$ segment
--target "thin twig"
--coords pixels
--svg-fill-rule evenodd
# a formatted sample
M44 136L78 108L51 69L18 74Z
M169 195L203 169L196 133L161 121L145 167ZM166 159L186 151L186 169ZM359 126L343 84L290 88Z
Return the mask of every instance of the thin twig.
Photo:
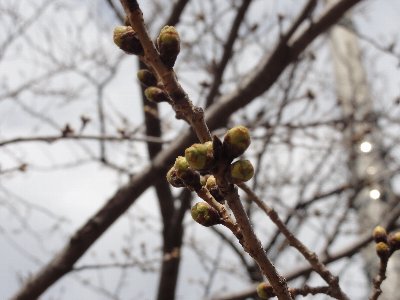
M120 0L128 17L130 24L137 34L140 41L144 49L145 54L143 58L146 64L150 66L155 72L159 80L164 86L165 89L173 100L172 106L176 113L178 118L182 118L190 124L195 132L199 140L204 143L211 140L211 134L204 120L204 113L202 109L193 105L188 96L179 83L173 70L165 66L161 60L153 42L149 35L145 26L142 12L136 0Z
M328 283L332 290L331 293L335 298L340 299L348 299L348 298L341 289L339 285L339 281L337 277L333 275L319 259L317 254L308 249L301 241L294 236L282 221L279 217L275 210L270 207L257 196L248 186L243 183L237 184L242 190L246 192L250 199L254 201L257 205L260 208L268 215L271 220L279 229L281 233L285 236L288 241L290 245L297 249L307 260L312 266L315 271Z
M32 142L39 142L52 143L63 140L79 140L102 141L111 141L115 142L132 141L161 144L168 143L171 141L163 140L159 137L147 136L136 137L138 136L128 136L98 135L68 135L64 136L60 135L49 135L47 136L37 136L21 137L0 141L0 147L3 146L12 144Z
M371 297L368 299L373 300L377 300L382 293L381 285L386 278L386 273L388 261L388 259L380 259L380 265L378 274L376 276L373 281L373 289Z

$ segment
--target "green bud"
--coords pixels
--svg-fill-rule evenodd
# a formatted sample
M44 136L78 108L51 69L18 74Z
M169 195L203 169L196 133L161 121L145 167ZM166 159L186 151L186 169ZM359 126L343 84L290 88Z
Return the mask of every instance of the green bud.
M191 190L198 191L202 188L200 174L196 171L190 168L190 167L184 156L178 156L173 167L176 171L176 175L181 181L181 182L177 182L177 185L179 185L183 183L185 187L189 188ZM174 173L170 173L171 177L173 177Z
M225 153L231 158L237 157L243 154L249 146L251 142L249 131L246 127L242 126L237 126L230 129L225 135L223 145Z
M221 223L221 219L219 214L218 211L205 202L198 202L192 207L191 212L192 218L198 223L202 225L207 227Z
M373 237L376 243L383 242L387 242L387 233L385 229L381 226L376 226L373 231Z
M212 175L210 175L207 179L205 187L209 190L210 193L219 203L223 203L224 202L224 198L217 184L216 178Z
M216 178L212 175L210 175L207 179L206 184L205 184L207 189L209 190L215 187L217 187L217 185Z
M197 170L202 170L208 168L209 168L213 161L213 151L212 142L207 142L203 144L194 144L190 147L185 150L185 157L191 168Z
M232 182L235 183L244 182L249 180L253 177L254 173L254 169L250 161L248 160L239 160L230 165L230 177Z
M395 232L397 233L391 233L389 236L388 241L392 251L395 251L400 249L400 232Z
M389 245L383 242L380 242L376 244L376 251L378 256L382 259L387 259L390 255L390 250Z
M179 155L176 159L174 166L175 171L176 169L176 174L180 177L185 173L189 171L189 165L185 158L186 157L180 156Z
M209 175L204 175L206 176L200 176L200 182L201 186L205 186L208 179Z
M167 180L172 186L177 187L185 187L183 180L178 177L176 169L173 167L167 172L166 177Z
M148 87L151 86L156 86L157 84L157 80L153 73L146 69L142 69L137 72L137 77L142 84Z
M129 26L117 26L114 30L113 37L114 43L122 50L129 54L142 55L144 54L144 51L139 39L138 39L137 35L133 29Z
M157 87L151 86L147 88L146 88L144 92L145 95L148 100L154 102L158 103L165 102L169 102L169 98L167 94L161 89Z
M259 298L264 300L265 299L269 299L276 296L275 295L272 286L264 282L261 282L257 287L257 293Z
M172 68L174 65L177 57L180 51L180 38L178 33L173 26L166 26L162 28L162 29L157 40L157 44L160 55L160 58L163 62L168 68Z

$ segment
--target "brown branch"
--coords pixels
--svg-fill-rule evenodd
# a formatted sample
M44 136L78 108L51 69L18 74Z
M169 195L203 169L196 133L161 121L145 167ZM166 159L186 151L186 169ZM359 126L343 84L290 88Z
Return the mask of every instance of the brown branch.
M334 296L330 293L332 292L330 287L326 286L312 287L308 285L305 285L301 288L290 288L290 291L293 296L305 296L310 295L325 294L330 296ZM276 297L276 296L273 292L269 295L268 299Z
M160 272L160 276L157 293L157 300L174 299L175 295L181 258L180 254L184 230L183 223L182 225L184 215L188 208L191 200L191 193L187 191L183 192L181 206L177 208L174 207L174 198L171 191L170 186L167 181L162 180L155 184L155 188L163 222L163 256L170 256L170 259L162 261ZM162 136L160 119L158 117L158 104L148 101L144 94L144 88L142 85L142 99L144 107L148 106L156 112L157 116L151 114L144 110L144 114L146 129L146 135L151 136ZM174 25L178 23L181 15L189 0L180 0L174 5L166 24L170 25ZM162 149L162 145L147 143L147 146L150 159L153 159ZM139 69L146 68L145 64L139 60Z
M348 299L348 298L341 289L339 285L339 281L338 277L334 276L319 259L316 253L310 250L298 239L294 236L282 221L279 217L275 210L270 207L257 196L248 186L243 183L238 185L242 190L246 192L250 199L256 203L258 207L266 213L274 224L278 227L279 231L285 236L290 245L298 250L310 264L317 273L328 283L331 288L331 293L335 298L340 299Z
M186 190L183 193L181 201L181 206L175 210L168 223L168 227L165 231L165 236L163 242L163 252L164 258L170 258L168 259L163 259L160 271L160 277L158 286L157 297L158 300L166 299L164 300L175 299L175 294L181 258L181 250L183 239L184 230L183 219L185 212L190 208L190 204L192 197L190 191Z
M236 255L241 262L241 263L245 268L247 272L249 277L253 282L257 282L262 280L262 276L258 268L253 265L249 264L246 260L245 255L245 253L241 247L237 246L237 244L226 236L223 232L219 231L214 225L211 229L219 238L223 240Z
M221 217L222 224L226 227L237 237L239 241L243 241L243 235L237 223L233 221L226 209L224 205L220 204L211 194L207 188L203 186L197 193L198 196L209 204L218 211L218 212Z
M145 52L144 60L156 73L159 79L165 87L165 89L173 100L172 107L176 111L177 115L188 122L196 133L199 140L204 142L212 139L208 128L204 121L204 117L202 109L193 105L185 92L177 80L173 70L167 68L161 60L159 55L152 41L149 36L145 27L142 13L139 6L136 1L121 0L132 27L136 32L140 40ZM236 209L237 216L231 206L240 227L246 231L244 235L237 231L238 226L231 221L229 216L226 212L224 206L219 204L211 195L204 186L200 191L196 191L200 197L218 207L224 221L224 225L228 227L243 243L245 250L254 258L269 280L274 290L279 297L283 299L292 299L289 293L284 279L279 276L275 268L266 255L259 241L252 230L250 223L241 204L236 190L230 195L235 203L233 205ZM238 197L232 197L235 193Z
M177 114L177 118L181 118L188 122L195 132L198 138L202 142L211 141L211 135L207 126L204 120L204 113L202 109L193 105L188 96L179 83L173 70L165 66L160 57L145 27L142 13L137 2L138 1L126 0L120 0L128 17L130 24L137 34L145 52L144 59L146 64L152 67L156 74L159 80L164 86L165 90L173 100L172 106Z
M332 254L328 257L321 259L321 262L326 265L334 262L344 258L349 258L359 253L360 249L365 247L374 239L370 233L366 233L356 241L340 250ZM221 297L216 297L212 299L216 300L242 300L246 299L250 297L256 297L256 293L257 285L253 285L253 286L241 292L238 292L234 294ZM381 225L383 227L388 229L386 230L391 230L395 225L400 216L400 205L395 206L388 212L387 217ZM289 281L293 280L306 275L310 274L313 270L312 266L303 266L288 273L283 276Z
M242 4L238 10L236 16L234 20L227 40L223 46L224 51L220 61L219 62L214 71L214 75L211 87L206 98L205 105L206 108L210 106L213 103L214 99L218 93L218 90L221 84L223 75L227 65L232 55L234 42L236 41L240 27L244 19L244 17L250 5L251 0L243 0Z
M168 25L173 26L180 22L180 18L185 8L189 1L190 0L178 0L174 5L169 17L165 24Z
M386 273L388 261L388 259L380 259L380 263L379 270L378 274L376 276L373 281L373 289L371 297L368 299L373 300L377 300L382 293L381 285L386 278Z
M321 16L315 23L313 23L292 42L289 44L281 40L269 56L265 57L254 71L239 87L235 92L224 96L216 103L210 107L206 114L206 122L210 128L217 128L224 125L233 112L246 105L269 89L276 81L289 64L296 60L299 56L315 38L341 19L345 12L363 0L342 0Z
M242 247L243 247L257 263L262 271L267 277L274 291L279 299L292 299L287 286L285 278L279 275L275 267L269 259L261 244L260 240L257 237L254 232L251 224L240 200L238 193L237 188L232 188L226 198L228 204L234 215L242 233L243 237Z
M288 42L290 38L291 38L300 26L307 18L310 18L316 6L317 2L317 0L309 0L291 26L285 34L282 39L283 42Z

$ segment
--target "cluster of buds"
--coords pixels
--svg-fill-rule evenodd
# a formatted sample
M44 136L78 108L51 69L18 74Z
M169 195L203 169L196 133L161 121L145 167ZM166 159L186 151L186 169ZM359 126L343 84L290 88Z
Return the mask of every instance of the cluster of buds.
M175 63L177 57L180 51L180 38L178 33L173 26L165 26L160 32L159 36L158 36L156 45L159 52L160 59L167 68L172 69ZM137 34L131 26L116 26L113 35L114 42L119 48L127 53L142 56L145 54L144 49L137 35ZM150 101L158 103L163 102L171 102L171 99L164 89L158 83L156 76L149 70L144 69L138 71L137 76L140 82L146 87L145 94L146 98Z
M178 33L173 26L165 26L160 32L159 36L158 36L156 45L159 52L160 59L164 64L167 68L172 69L175 63L177 57L180 51L180 38ZM137 74L138 79L143 85L147 87L144 92L147 99L150 101L158 103L165 102L170 102L172 101L168 94L162 87L162 85L158 85L157 79L151 71L147 70L139 70Z
M400 230L399 232L391 233L388 235L385 229L381 226L376 226L373 231L373 237L376 244L376 251L381 260L387 260L395 251L400 249Z
M232 160L242 155L246 151L249 146L251 142L249 131L246 127L242 126L237 126L230 129L225 135L222 147L222 155L231 160ZM254 168L249 160L245 160L239 159L231 164L229 170L229 180L233 183L238 183L247 181L251 179L254 175Z
M178 55L180 51L180 38L178 33L176 29L172 26L164 26L161 30L159 35L157 39L156 47L159 52L159 57L166 67L172 69L174 65ZM145 54L144 49L135 31L132 27L128 25L129 26L119 26L115 27L113 34L113 38L114 42L120 49L124 51L128 54L132 54L142 56Z
M254 168L249 160L241 159L231 162L236 158L244 153L250 145L250 137L249 130L243 126L237 126L227 131L225 136L223 142L216 137L211 141L193 144L185 150L185 156L178 157L174 165L167 173L167 179L170 184L175 187L186 187L192 190L197 191L203 187L207 189L217 202L224 203L224 197L218 185L218 181L216 177L231 183L240 183L250 180L254 174ZM210 226L220 223L220 218L215 216L219 213L211 206L205 202L201 205L197 203L192 210L192 217L199 223L205 226ZM205 222L205 220L213 219L213 221ZM201 213L197 211L201 209ZM222 178L217 176L224 176Z
M199 172L191 167L185 157L179 156L176 160L174 165L168 172L166 176L167 180L172 186L177 187L186 187L192 190L198 191L209 182L210 176L201 176ZM202 225L207 227L212 226L217 224L221 224L221 218L217 210L210 205L206 202L202 201L197 203L192 207L191 211L191 215L194 220L198 223Z

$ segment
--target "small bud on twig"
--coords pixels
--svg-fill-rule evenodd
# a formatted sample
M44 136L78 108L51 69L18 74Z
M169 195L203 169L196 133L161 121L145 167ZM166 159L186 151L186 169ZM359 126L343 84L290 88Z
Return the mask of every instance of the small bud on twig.
M208 203L204 202L198 202L192 207L191 212L192 218L198 223L202 225L207 227L222 223L221 222L221 218L217 210L210 206Z
M71 136L75 133L74 129L67 123L63 129L62 128L61 133L62 137L66 137Z
M152 86L147 88L146 88L144 92L147 99L150 101L157 103L165 102L169 102L170 100L166 92L161 89L157 87Z
M185 150L185 157L191 168L195 170L201 170L206 169L210 167L213 161L213 150L212 141L211 143L210 141L203 144L194 144L190 147Z
M201 186L205 186L209 176L211 175L206 175L204 176L200 176L200 182Z
M185 187L185 184L182 179L178 177L176 169L173 167L167 172L166 177L167 181L173 186L176 187Z
M387 234L386 229L381 226L376 226L373 231L373 237L376 243L383 242L387 243Z
M182 184L192 190L199 191L202 187L200 180L200 174L194 170L190 168L190 167L184 156L178 156L173 167L176 172L167 173L168 178L171 180L171 185L175 185L179 188ZM181 181L181 182L174 179L175 174Z
M189 165L185 157L181 156L178 156L175 161L174 168L176 171L178 176L181 177L186 171L187 173L189 169Z
M230 129L225 136L223 144L225 154L230 157L234 158L242 155L249 146L251 142L249 131L246 127L242 126L237 126Z
M180 51L180 38L178 33L173 26L166 26L162 28L162 29L157 40L157 44L160 55L160 58L165 65L169 68L173 68L177 57Z
M380 242L376 244L376 251L378 256L382 259L388 259L390 255L390 250L389 245L383 242Z
M272 286L264 282L261 282L257 287L257 294L260 299L269 299L276 296L275 295Z
M207 189L209 190L214 187L217 187L216 178L212 175L210 175L207 179L206 184L205 184Z
M388 238L388 242L390 246L392 251L395 251L400 249L400 232L395 232L397 233L391 233Z
M117 26L114 30L113 37L114 43L122 50L129 54L140 55L144 55L144 50L134 30L129 26Z
M254 169L250 161L248 160L239 160L235 162L230 166L230 176L231 180L233 183L237 183L244 182L249 180L253 177L254 173Z
M142 69L137 72L137 77L141 83L147 87L152 86L156 86L157 84L157 80L153 73L146 69Z

